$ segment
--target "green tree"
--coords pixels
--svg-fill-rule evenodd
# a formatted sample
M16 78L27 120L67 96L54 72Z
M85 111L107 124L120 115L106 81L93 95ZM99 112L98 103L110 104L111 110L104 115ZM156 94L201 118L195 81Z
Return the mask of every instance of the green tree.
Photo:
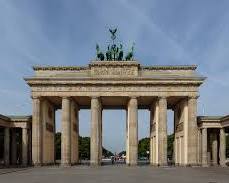
M168 143L167 148L167 156L171 161L173 158L173 149L174 145L173 147L174 138L174 134L170 134L172 135L168 135L167 138L167 145Z
M112 152L103 147L103 156L105 157L109 157L114 155Z
M140 140L138 144L138 156L141 157L146 157L148 156L147 151L149 151L150 143L150 142L149 138L144 138ZM174 134L170 134L172 135L168 135L167 138L168 144L167 146L168 158L172 159L173 155L173 148Z
M148 157L147 151L149 151L150 143L150 142L149 138L144 138L140 140L138 144L138 156L141 157Z
M122 151L118 153L118 156L126 155L126 151Z
M81 137L80 135L79 140L79 158L82 159L90 159L90 138L88 137Z

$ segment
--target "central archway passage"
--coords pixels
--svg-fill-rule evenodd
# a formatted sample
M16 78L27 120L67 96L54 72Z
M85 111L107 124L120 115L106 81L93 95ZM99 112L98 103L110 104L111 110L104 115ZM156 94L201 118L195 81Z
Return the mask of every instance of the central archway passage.
M103 149L102 160L102 165L120 164L124 164L125 163L126 151L126 110L120 109L122 110L114 109L104 109L103 112L102 134L102 145Z

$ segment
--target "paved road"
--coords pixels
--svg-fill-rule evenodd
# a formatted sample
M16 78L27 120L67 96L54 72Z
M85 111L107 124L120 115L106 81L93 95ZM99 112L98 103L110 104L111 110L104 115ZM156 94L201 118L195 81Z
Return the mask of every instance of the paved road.
M95 183L108 183L112 182L117 183L157 183L155 182L162 183L177 183L181 182L194 183L229 183L229 168L186 168L178 167L158 168L147 166L130 167L122 165L116 166L104 166L100 167L78 166L66 168L56 167L45 167L37 168L21 169L13 170L12 172L4 170L0 170L0 183L74 183ZM8 172L2 175L1 172Z

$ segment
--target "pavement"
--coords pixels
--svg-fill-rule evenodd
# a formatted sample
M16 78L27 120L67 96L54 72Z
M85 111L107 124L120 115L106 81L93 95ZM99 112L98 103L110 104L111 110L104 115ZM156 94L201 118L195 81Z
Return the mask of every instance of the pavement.
M20 169L22 168L12 169L0 169L0 183L74 183L131 183L180 183L178 182L187 183L229 183L229 168L213 167L204 168L198 167L193 168L189 167L163 167L139 166L131 167L124 165L105 166L97 167L84 166L80 165L81 166L75 166L63 168L58 166L28 168Z

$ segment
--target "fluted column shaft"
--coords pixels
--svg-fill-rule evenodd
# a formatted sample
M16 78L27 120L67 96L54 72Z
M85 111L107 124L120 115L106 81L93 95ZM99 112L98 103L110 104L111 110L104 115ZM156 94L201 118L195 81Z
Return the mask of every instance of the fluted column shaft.
M79 107L77 104L76 109L76 158L75 163L79 163Z
M6 127L4 130L4 163L7 167L8 166L10 162L10 158L9 160L10 156L9 157L10 149L10 135L9 128Z
M138 155L138 102L136 97L132 97L129 101L128 106L128 142L128 152L127 157L128 155L128 160L127 164L132 165L137 165Z
M62 126L61 143L61 165L64 166L70 166L71 164L71 108L70 103L71 101L69 97L66 97L62 98Z
M28 164L28 129L24 128L22 130L22 165L27 166Z
M38 166L42 164L42 130L41 113L41 102L40 98L34 97L32 101L33 101L33 109L32 126L32 161L33 165Z
M155 105L151 105L150 112L150 164L153 165L155 164L155 158L154 158L155 156L154 151L155 151L154 147L155 149L154 144L154 134L153 134L155 130L154 122L155 114Z
M167 165L167 101L165 97L160 97L158 103L159 101L159 113L158 130L158 156L159 154L158 161L158 165L163 165L161 166Z
M98 97L92 97L91 102L91 134L90 153L90 164L93 165L99 165L101 164L102 146L102 140L101 119L102 121L101 117L102 111L100 98Z
M203 128L202 131L202 149L201 147L202 151L202 166L204 166L204 167L208 166L208 162L207 147L207 128Z
M226 157L226 137L225 130L226 129L222 128L220 130L220 147L219 151L220 155L219 153L220 159L220 165L223 166L227 166L225 165Z
M197 149L198 143L198 135L197 118L197 97L189 97L188 100L188 161L188 165L196 165L198 164L197 160L198 154L198 147Z

